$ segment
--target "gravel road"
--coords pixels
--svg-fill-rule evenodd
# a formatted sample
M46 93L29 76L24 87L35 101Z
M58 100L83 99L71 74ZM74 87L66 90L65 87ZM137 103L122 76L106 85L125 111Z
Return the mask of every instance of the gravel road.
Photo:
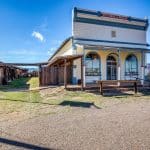
M95 107L90 108L72 107L70 111L63 113L59 113L48 115L38 117L23 121L13 126L8 127L2 131L0 129L0 149L4 150L7 149L44 149L49 149L72 150L135 150L150 150L150 101L139 101L137 102L123 103L115 105L110 106L106 108L101 109L93 108ZM58 107L63 107L62 105Z

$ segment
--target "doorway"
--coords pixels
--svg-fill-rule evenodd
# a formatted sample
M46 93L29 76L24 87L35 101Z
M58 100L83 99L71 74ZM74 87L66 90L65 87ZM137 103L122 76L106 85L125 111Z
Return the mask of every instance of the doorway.
M107 57L107 80L116 80L117 78L117 62L115 57L111 55Z

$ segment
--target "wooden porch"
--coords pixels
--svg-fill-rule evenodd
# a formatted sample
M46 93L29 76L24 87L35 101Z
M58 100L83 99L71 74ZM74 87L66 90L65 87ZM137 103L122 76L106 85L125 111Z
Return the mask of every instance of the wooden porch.
M117 80L106 80L104 81L98 81L98 83L89 84L85 84L87 85L82 89L81 85L70 85L68 84L66 88L67 90L72 91L78 91L83 90L93 92L97 92L102 95L104 94L102 93L114 93L125 92L132 91L136 94L137 92L146 91L150 91L150 82L149 84L141 85L141 81L139 80L119 80L121 81Z
M141 84L141 79L133 80L101 80L97 82L90 84L85 83L84 80L85 80L84 75L85 77L84 70L84 64L83 55L69 55L67 56L62 56L56 57L52 60L45 66L42 67L40 71L40 85L43 86L48 85L46 86L53 85L60 86L64 86L65 89L70 90L74 90L72 91L79 90L96 90L100 92L103 96L103 92L108 91L125 91L132 90L136 93L139 91L137 90L149 88L150 86L142 85ZM81 71L81 78L79 83L75 84L72 83L73 71L73 61L77 59L79 59L81 60L81 64L80 69L81 67L80 73Z
M40 84L41 86L46 85L64 85L65 89L66 88L70 85L72 85L73 71L73 61L79 59L81 60L81 75L80 86L83 90L83 55L69 55L65 56L61 56L54 58L50 63L49 61L48 65L42 67L40 71ZM78 85L74 85L74 87L79 87Z

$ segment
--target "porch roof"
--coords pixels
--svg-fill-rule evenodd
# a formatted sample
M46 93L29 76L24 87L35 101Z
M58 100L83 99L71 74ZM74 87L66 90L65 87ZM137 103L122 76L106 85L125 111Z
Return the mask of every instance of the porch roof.
M146 53L150 53L150 49L146 48L138 48L124 47L120 47L110 46L98 45L84 44L78 44L85 47L84 48L84 49L97 50L112 50L117 51L115 50L126 51L132 51L136 52L134 51L138 52L137 51L141 52L141 51Z
M20 66L34 66L47 65L49 63L47 62L32 63L1 63L0 61L0 65L7 66L15 66L13 67Z
M64 60L69 61L71 61L82 57L84 55L68 55L64 56L59 56L55 58L50 61L49 62L47 66L49 66L57 64L63 62Z
M102 48L106 47L125 49L134 49L145 50L149 50L148 48L150 45L146 43L136 43L130 42L114 41L102 40L94 39L90 39L78 38L74 38L74 43L77 44L82 45L87 47L87 46L89 47L90 46L98 48Z

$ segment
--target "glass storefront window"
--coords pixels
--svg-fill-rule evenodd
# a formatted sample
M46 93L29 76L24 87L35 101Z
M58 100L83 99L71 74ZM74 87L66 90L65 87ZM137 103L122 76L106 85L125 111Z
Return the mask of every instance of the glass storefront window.
M88 54L87 54L85 59L86 65L86 69L85 74L86 72L86 76L100 76L100 59L98 55L99 54L94 53L90 53Z
M130 55L126 58L125 67L125 74L128 75L137 75L138 73L138 62L136 56L132 55Z

